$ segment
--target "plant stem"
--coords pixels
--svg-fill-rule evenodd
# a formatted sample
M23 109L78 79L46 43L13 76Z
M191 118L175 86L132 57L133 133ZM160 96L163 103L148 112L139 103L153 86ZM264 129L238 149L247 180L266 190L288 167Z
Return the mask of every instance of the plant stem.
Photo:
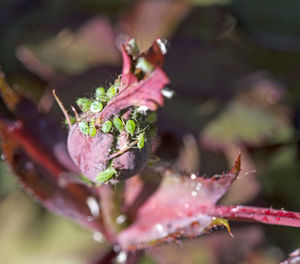
M216 217L221 217L230 220L242 220L246 221L263 223L267 224L287 226L300 227L300 213L298 212L286 211L282 209L281 210L270 208L263 208L247 206L217 206L208 213Z

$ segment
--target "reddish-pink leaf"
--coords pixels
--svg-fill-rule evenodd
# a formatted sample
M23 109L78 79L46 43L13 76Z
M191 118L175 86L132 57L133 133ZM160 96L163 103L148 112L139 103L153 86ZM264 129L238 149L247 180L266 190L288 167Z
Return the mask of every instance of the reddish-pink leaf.
M118 112L131 106L146 106L153 111L157 109L157 106L163 106L163 96L160 91L170 82L166 75L160 67L163 61L163 55L156 41L155 41L150 49L148 53L141 55L151 62L155 68L153 72L145 75L143 79L139 81L132 71L133 64L135 63L127 51L126 46L121 45L123 60L123 67L120 87L119 88L119 93L111 100L109 102L100 114L100 119L103 120L108 119L112 115L118 113Z
M224 195L231 184L236 178L240 170L240 156L233 169L228 173L209 178L199 177L193 174L189 177L184 177L177 175L170 171L165 173L163 181L159 188L139 209L134 223L118 235L118 241L123 249L128 250L134 250L149 247L160 242L167 241L171 241L181 237L193 237L202 234L210 225L214 217L207 214L210 208L214 207L216 202Z
M92 199L97 203L97 199L94 195L92 190L81 184L64 180L64 175L68 170L56 160L53 156L50 149L48 149L37 141L26 128L18 123L7 123L0 121L0 134L4 153L12 169L26 190L30 193L47 208L51 211L69 218L89 228L102 231L103 228L99 214L96 218L90 208L88 201Z
M163 96L161 93L161 89L165 87L169 82L169 80L163 71L159 67L153 72L151 73L149 77L137 83L133 83L133 84L127 87L122 89L119 94L110 101L101 113L101 119L105 119L116 113L117 113L121 110L131 106L146 106L153 111L157 109L157 105L163 105Z
M119 89L120 92L128 86L138 81L137 80L136 76L131 72L131 67L132 65L130 56L128 54L124 45L121 45L121 49L123 61L123 66L121 80L121 85Z
M47 208L53 212L63 215L89 228L96 230L103 230L102 220L100 214L96 215L90 208L91 200L97 205L98 201L93 189L78 183L79 176L70 173L70 169L76 172L76 168L68 155L64 144L65 136L59 125L45 115L39 112L36 105L30 100L16 94L8 85L4 80L4 76L0 76L0 90L3 98L9 109L17 120L9 120L2 116L0 118L0 128L1 146L8 162L22 184L26 190L30 193Z

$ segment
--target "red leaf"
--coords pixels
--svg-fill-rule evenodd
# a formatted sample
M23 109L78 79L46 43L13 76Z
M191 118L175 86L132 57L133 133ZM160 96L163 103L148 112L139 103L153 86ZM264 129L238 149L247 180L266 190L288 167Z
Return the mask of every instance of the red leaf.
M119 90L120 92L128 86L138 81L137 80L136 76L131 72L131 67L132 65L130 56L128 54L124 45L121 45L121 49L123 61L123 66L121 80L121 86Z
M206 213L214 207L216 202L224 195L231 184L236 178L240 170L240 156L233 168L228 174L216 175L211 178L198 177L193 174L189 177L183 177L170 172L165 173L163 181L159 188L139 209L134 223L118 235L118 241L124 250L134 250L149 247L160 242L167 241L172 241L177 238L186 237L193 237L202 234L210 225L214 217Z
M169 80L163 71L158 67L148 78L137 83L135 83L121 90L119 94L110 101L101 113L100 118L103 119L108 118L112 115L119 112L121 110L131 106L146 106L153 111L157 109L157 105L163 106L163 96L160 91L169 83Z
M87 202L88 198L93 196L93 192L83 185L72 182L63 182L63 173L68 171L52 157L49 150L47 155L47 150L37 143L22 126L14 124L6 124L2 121L0 124L0 133L3 150L12 169L26 190L30 193L47 208L51 211L69 218L89 228L97 230L102 230L100 219L93 216Z
M157 67L156 64L161 64L163 59L162 54L160 50L156 41L155 41L152 47L150 52L140 56L146 56L149 61L156 63L152 66L156 66L155 70L150 74L146 74L144 78L139 81L132 71L132 65L133 63L131 58L128 54L125 46L121 46L123 58L123 68L122 73L121 84L119 88L119 93L111 100L109 102L100 114L100 119L103 120L108 119L112 115L118 113L118 112L131 106L147 106L150 110L155 111L158 105L161 106L163 105L163 96L160 91L170 82L168 78L161 68Z
M53 212L63 215L91 229L104 231L101 216L93 214L88 201L92 199L98 204L98 200L94 194L94 189L88 187L76 182L78 176L68 172L71 170L76 171L75 167L68 155L64 144L61 143L65 141L65 135L58 125L43 114L39 112L36 105L31 101L16 94L6 83L3 76L0 76L0 89L3 99L17 120L8 120L1 116L0 119L0 128L1 146L8 162L22 184L26 190L30 193L47 208Z

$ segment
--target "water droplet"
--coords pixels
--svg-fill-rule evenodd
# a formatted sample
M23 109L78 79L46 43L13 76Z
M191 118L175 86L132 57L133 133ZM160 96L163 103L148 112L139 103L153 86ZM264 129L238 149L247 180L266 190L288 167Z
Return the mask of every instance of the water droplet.
M1 160L5 161L6 159L6 158L5 154L1 154Z
M95 219L91 216L88 216L87 219L88 222L91 222Z
M160 232L163 232L163 226L160 224L156 224L155 228Z
M201 185L201 183L197 183L196 187L195 188L196 191L200 191L202 183Z
M125 263L127 259L127 253L125 251L121 251L117 256L116 258L116 262L119 263Z
M119 245L118 244L114 244L116 245L113 245L113 249L115 252L119 252L121 249Z
M93 239L98 242L100 243L104 243L105 242L105 238L101 232L96 232L94 233L93 234Z
M167 47L165 41L162 40L158 38L156 41L160 49L162 54L165 55L167 52Z
M127 220L125 219L127 219L125 215L122 214L120 215L116 218L116 222L121 225L122 224Z
M95 197L89 196L91 197L88 197L86 201L89 208L93 217L99 217L100 213L100 210L98 202Z
M196 191L192 191L192 195L193 197L197 196L198 193Z
M165 88L161 90L162 95L167 98L169 99L173 97L174 93L175 92L166 88Z
M256 172L256 170L254 169L252 170L250 170L244 173L245 177L246 176L250 174L255 174Z
M162 238L168 235L168 234L164 228L161 224L156 224L155 227L159 233L160 237Z
M237 212L239 210L239 206L234 206L236 207L232 208L232 212Z
M146 106L140 106L137 108L137 112L142 114L145 115L148 113L146 112L150 109Z
M190 177L193 181L194 180L196 179L196 176L193 172Z
M186 202L185 201L184 206L185 208L189 208L190 206L190 204Z

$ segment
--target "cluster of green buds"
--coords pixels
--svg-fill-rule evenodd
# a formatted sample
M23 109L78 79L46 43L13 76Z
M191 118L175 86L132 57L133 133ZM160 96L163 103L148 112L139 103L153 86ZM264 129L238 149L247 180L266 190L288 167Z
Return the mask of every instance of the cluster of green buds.
M163 89L169 80L160 67L164 53L161 49L158 40L153 44L153 50L149 53L140 53L135 42L132 38L126 44L121 47L124 62L122 75L117 78L116 81L107 88L101 86L96 88L92 98L79 98L76 102L82 113L78 114L73 108L76 117L75 122L68 121L70 129L68 139L68 150L71 157L82 173L91 181L97 183L101 183L106 182L112 178L117 181L126 179L135 175L144 169L148 161L151 149L150 144L155 131L154 121L156 120L156 113L157 105L163 105Z
M153 122L156 121L156 113L150 111L144 106L127 108L116 115L112 115L108 120L102 121L98 116L105 107L118 93L119 81L117 81L106 90L104 87L97 87L92 98L80 98L75 102L82 112L77 116L77 120L75 119L74 125L78 127L82 137L87 138L104 137L100 135L109 135L113 138L113 142L110 146L109 157L107 157L107 166L101 170L93 181L97 183L101 183L105 182L113 177L118 178L118 174L119 170L116 170L114 166L114 160L127 151L131 149L136 149L140 151L145 148L148 140L154 134L155 128ZM125 149L118 148L116 142L118 142L120 137L124 136L125 135L127 144L126 144ZM140 155L144 155L149 152L148 146L147 149ZM136 154L137 157L140 154Z
M126 120L125 118L118 116L114 116L110 119L102 123L101 120L97 120L97 123L92 113L100 113L108 102L118 93L118 89L119 81L109 87L106 92L105 87L100 87L96 88L94 96L92 99L85 98L81 98L77 99L76 103L83 113L78 121L78 125L82 133L87 136L92 137L96 136L97 131L104 133L112 133L117 136L120 132L125 131L128 135L132 141L130 145L134 145L141 150L145 146L146 135L150 133L152 127L151 124L155 119L155 114L154 112L147 116L149 118L145 118L146 109L143 109L143 107L136 107L131 110L132 114L130 114L130 118Z

